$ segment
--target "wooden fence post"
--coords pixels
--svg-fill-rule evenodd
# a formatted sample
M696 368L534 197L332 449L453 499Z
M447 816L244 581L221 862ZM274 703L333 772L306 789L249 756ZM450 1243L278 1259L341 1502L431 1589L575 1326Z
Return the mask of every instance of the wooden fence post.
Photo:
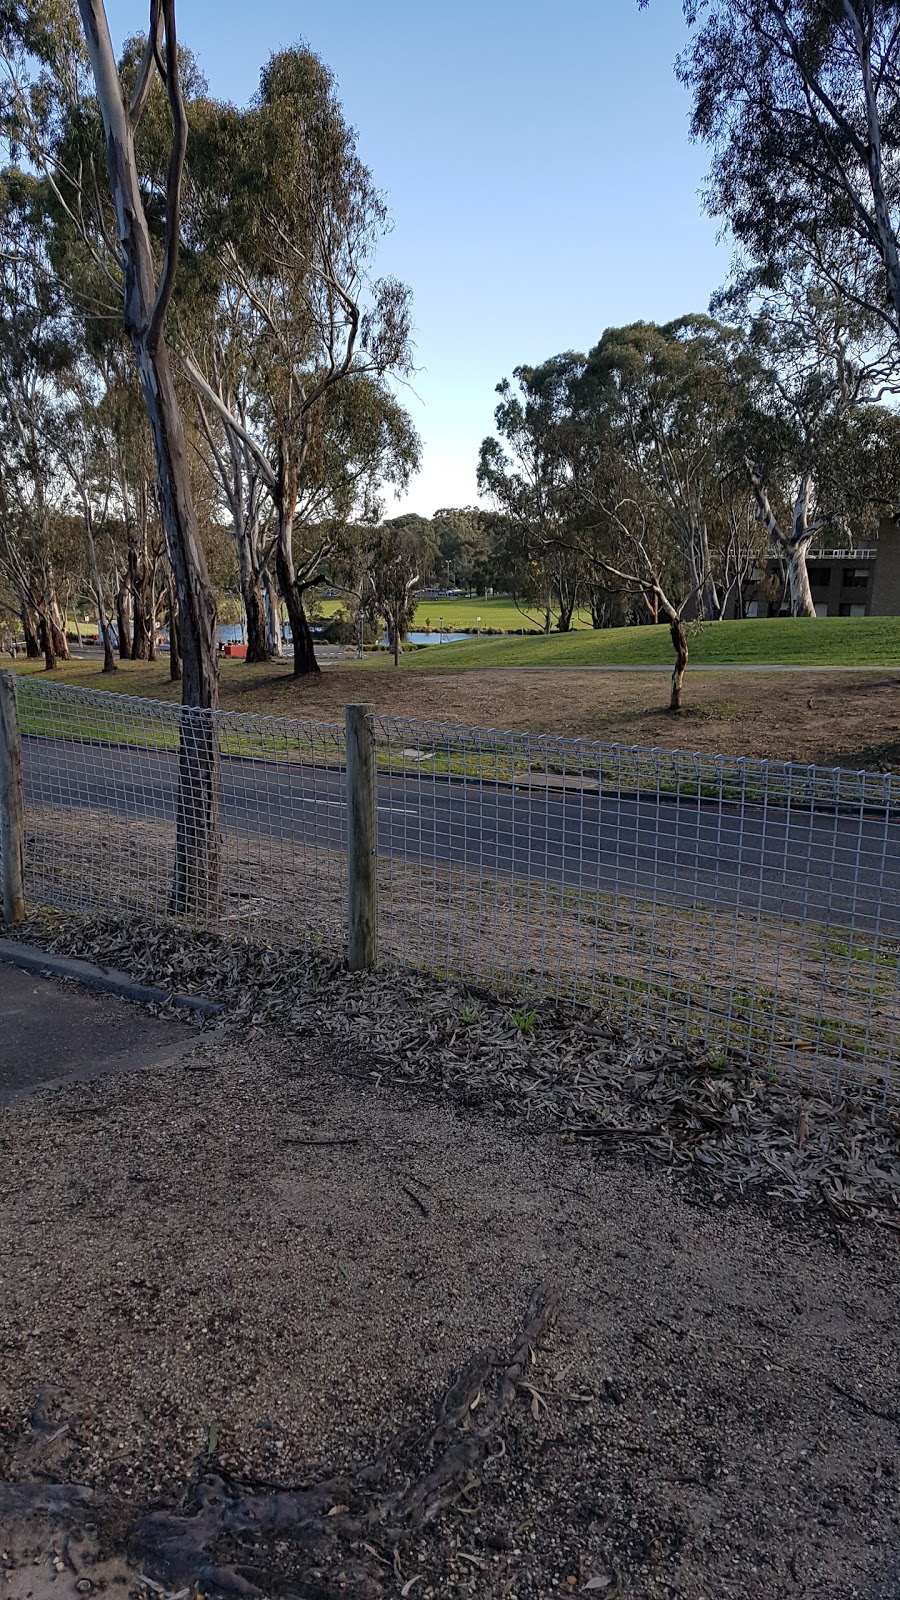
M371 719L372 707L364 703L345 706L346 780L348 846L348 966L351 971L367 970L375 967L377 950L376 801L376 775L375 742Z
M11 672L0 673L0 872L2 876L3 917L6 924L16 924L25 920L24 871L25 849L25 820L22 779L21 741L17 707L16 678Z

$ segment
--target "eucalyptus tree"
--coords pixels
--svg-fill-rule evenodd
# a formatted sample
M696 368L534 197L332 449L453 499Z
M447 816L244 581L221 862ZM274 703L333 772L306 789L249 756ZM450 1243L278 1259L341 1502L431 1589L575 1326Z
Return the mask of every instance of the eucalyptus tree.
M774 285L759 271L745 272L720 299L741 315L754 361L745 414L746 470L760 520L785 571L792 615L815 616L806 563L812 539L834 533L846 540L845 527L864 518L872 487L861 476L863 439L879 426L880 401L897 385L897 362L893 336L869 310L823 283L817 265L794 252Z
M374 529L369 542L368 568L374 605L385 621L395 666L399 665L399 656L416 609L416 592L433 563L436 553L431 522L415 514L405 514L381 523Z
M525 604L538 604L544 612L547 633L555 611L559 631L568 631L578 601L579 565L569 536L577 511L572 497L570 420L572 386L583 370L584 357L568 351L535 367L522 365L514 370L515 388L508 378L496 386L500 399L494 414L496 434L482 440L477 471L478 489L489 498L503 517L504 564L515 589Z
M679 76L693 93L692 134L712 147L713 163L706 196L711 210L727 218L736 239L754 263L778 268L788 254L801 248L835 291L864 305L882 319L897 341L900 337L900 13L896 0L685 0L684 9L694 34L678 65Z
M691 579L684 552L657 495L648 489L641 450L627 448L631 429L617 407L615 385L611 393L603 367L592 372L588 366L572 397L577 420L572 447L573 490L581 512L574 539L593 583L601 588L606 598L643 613L650 623L667 623L675 654L669 706L675 713L682 708L684 678L689 658L686 618L695 606L698 591Z
M193 502L182 415L165 330L180 255L183 181L188 128L173 0L150 0L148 34L139 51L127 50L119 67L102 0L31 0L6 7L0 20L0 50L6 70L0 113L9 150L20 147L41 176L69 237L80 242L93 279L104 283L134 357L154 447L158 503L177 589L185 705L211 711L218 703L215 603ZM202 914L218 901L218 749L212 720L183 718L181 727L178 808L172 906L175 911ZM153 99L166 106L168 156L161 182L147 182L139 147L142 121ZM106 166L107 196L99 177Z
M483 593L486 586L491 583L491 550L488 529L488 519L480 508L469 506L458 508L439 508L432 516L432 531L437 546L436 569L438 581L445 587L458 587Z
M371 280L370 269L377 244L388 223L384 203L356 150L354 134L345 121L329 71L312 52L298 47L273 56L262 74L258 97L246 113L224 108L199 139L195 173L198 213L207 251L214 255L227 293L240 308L242 328L251 354L253 403L246 415L196 351L185 348L185 367L201 399L253 459L273 508L276 570L291 629L295 675L318 671L304 600L333 552L327 525L341 519L337 510L323 518L323 502L336 497L328 463L335 464L337 390L348 390L347 415L353 409L362 379L371 380L366 392L397 420L400 412L385 383L411 368L409 291L393 279ZM393 456L397 482L415 465L415 450L405 447ZM338 473L337 501L346 487L345 474ZM228 206L220 205L222 183L227 184Z
M206 448L204 455L231 525L237 549L241 595L246 626L248 664L264 662L281 651L269 625L265 595L266 541L269 520L265 453L252 445L255 418L253 330L239 295L224 285L195 363L203 373L204 385L216 395L220 404L211 406L200 389L194 391L199 425Z
M114 477L111 443L101 412L102 387L98 385L96 371L83 355L75 360L57 389L56 403L50 419L50 426L61 466L68 481L68 490L83 531L88 583L97 613L99 637L103 647L103 673L109 674L117 671L111 621L98 541L109 530Z
M722 617L729 585L729 558L740 516L740 503L746 504L746 487L738 485L734 469L740 419L753 366L741 332L707 317L693 314L662 326L641 323L607 330L589 356L576 392L580 436L588 441L605 439L605 448L619 453L630 469L640 499L654 519L667 528L682 558L688 603L702 616L712 620Z
M43 215L38 188L32 176L9 168L0 176L0 571L19 603L27 639L35 634L32 619L37 618L37 633L48 671L68 655L64 617L56 593L54 551L60 511L60 464L51 426L56 384L72 365L73 351L64 298L47 266Z

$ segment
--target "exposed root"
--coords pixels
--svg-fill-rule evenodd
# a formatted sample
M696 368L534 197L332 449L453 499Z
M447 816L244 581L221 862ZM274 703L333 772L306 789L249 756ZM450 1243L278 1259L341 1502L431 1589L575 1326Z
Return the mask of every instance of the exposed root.
M260 1596L268 1541L290 1546L293 1593L314 1593L318 1600L350 1596L355 1600L377 1600L384 1592L383 1573L392 1571L398 1553L464 1492L470 1495L480 1482L488 1460L505 1452L508 1415L518 1390L553 1319L559 1300L557 1292L539 1287L531 1297L521 1333L504 1357L485 1350L473 1355L439 1401L433 1422L418 1433L407 1429L396 1436L378 1458L346 1476L335 1476L302 1488L281 1488L209 1474L188 1489L182 1512L155 1511L142 1519L128 1541L128 1563L150 1588L225 1596ZM100 1508L88 1489L62 1484L30 1482L0 1486L0 1514L27 1516L42 1513L61 1520L96 1516Z

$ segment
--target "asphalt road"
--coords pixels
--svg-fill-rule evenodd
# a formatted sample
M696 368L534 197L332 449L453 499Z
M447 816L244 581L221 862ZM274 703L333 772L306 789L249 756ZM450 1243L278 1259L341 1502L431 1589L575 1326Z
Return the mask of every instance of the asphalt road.
M701 803L658 796L535 787L526 789L425 774L408 777L378 777L379 853L440 863L458 863L484 877L511 874L609 893L640 902L660 901L799 918L900 938L900 821L884 816ZM71 806L160 820L174 817L178 758L167 752L125 750L39 738L24 739L26 802ZM222 759L222 816L224 829L251 837L256 834L342 850L345 836L344 777L339 771Z

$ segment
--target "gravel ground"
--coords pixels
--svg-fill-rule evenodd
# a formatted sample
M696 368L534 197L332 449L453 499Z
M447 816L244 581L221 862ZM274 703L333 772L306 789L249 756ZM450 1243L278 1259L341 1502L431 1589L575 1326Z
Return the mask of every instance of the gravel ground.
M604 1145L599 1154L425 1086L391 1084L359 1039L289 1038L247 1023L200 1036L193 1056L162 1069L72 1085L0 1112L0 1481L49 1478L88 1486L103 1497L98 1547L114 1552L139 1512L173 1505L204 1470L286 1486L362 1465L401 1427L422 1428L436 1397L476 1350L509 1348L535 1282L558 1285L562 1307L480 1479L397 1550L371 1544L379 1588L319 1582L288 1535L237 1549L264 1590L317 1600L339 1594L527 1600L580 1592L690 1600L822 1595L883 1600L900 1592L900 1405L896 1227L852 1222L836 1228L829 1212L745 1203ZM0 1515L3 1597L86 1592L119 1576L140 1592L134 1573L83 1565L87 1546L24 1536Z

